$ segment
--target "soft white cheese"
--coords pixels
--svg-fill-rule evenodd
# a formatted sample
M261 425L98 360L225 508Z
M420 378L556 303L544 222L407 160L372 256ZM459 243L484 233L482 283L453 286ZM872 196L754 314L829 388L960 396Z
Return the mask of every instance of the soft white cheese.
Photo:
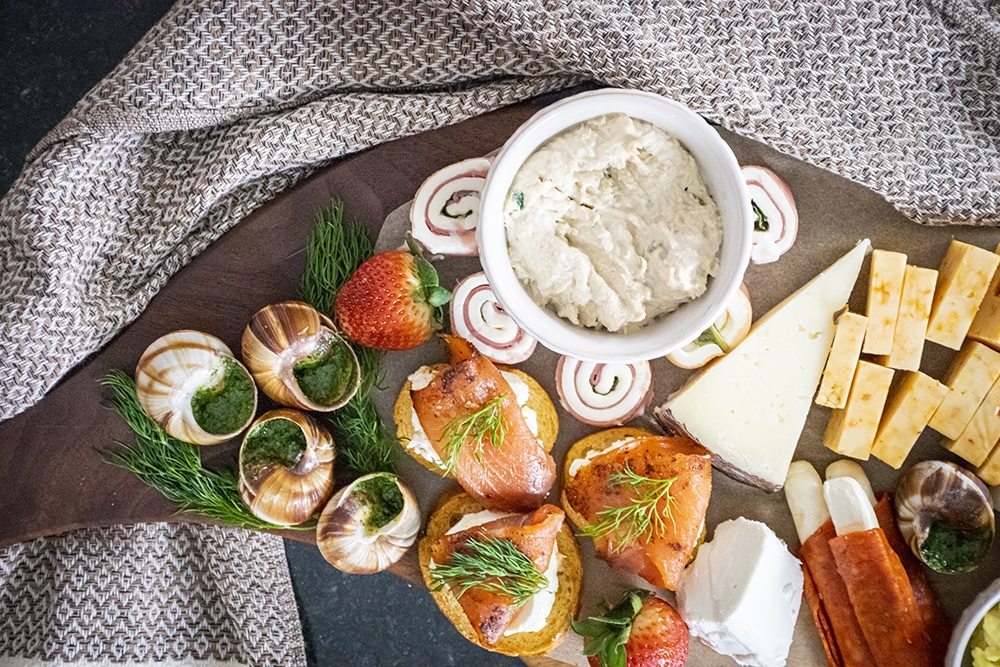
M739 345L669 398L664 407L697 441L730 465L777 488L782 486L819 382L835 331L834 316L848 301L870 243L866 240L763 317Z
M575 459L571 462L568 475L574 478L581 468L590 465L592 459L622 447L634 441L634 438L625 438L614 442L610 445L602 450L591 450L586 453L585 457Z
M527 406L531 388L516 374L501 370L501 374L509 384L521 409L522 414L530 431L537 437L538 433L537 413ZM411 423L414 429L414 433L410 440L404 445L407 449L436 464L440 467L444 465L442 460L433 446L420 423L419 418L414 407L411 411ZM408 377L413 391L425 388L435 376L434 370L427 366L422 366Z
M564 557L558 552L558 543L553 543L553 551L548 566L544 574L546 581L545 588L529 598L519 609L504 632L504 636L525 632L537 632L545 627L547 618L553 606L558 588L558 569ZM445 534L450 535L491 521L513 515L509 513L501 513L486 510L476 513L465 515ZM436 565L432 559L429 566L432 570Z
M782 541L765 524L740 518L719 524L712 541L701 546L694 562L682 573L677 590L679 610L691 633L719 653L733 657L739 664L754 667L783 667L786 663L803 591L803 577L799 561L790 554Z

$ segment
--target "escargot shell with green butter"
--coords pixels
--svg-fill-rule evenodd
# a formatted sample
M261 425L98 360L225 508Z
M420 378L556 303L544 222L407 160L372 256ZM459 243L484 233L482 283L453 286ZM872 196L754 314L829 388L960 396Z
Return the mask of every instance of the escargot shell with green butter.
M992 500L986 487L973 473L950 462L938 461L925 461L915 465L900 480L896 490L895 504L899 528L914 554L933 570L946 574L965 572L975 569L988 553L995 533L995 523Z
M246 434L239 455L239 486L244 502L253 514L263 520L280 525L295 525L305 522L329 499L333 491L333 463L335 456L334 442L329 432L314 418L297 410L284 408L267 412L255 421Z
M330 319L305 303L291 301L269 305L255 314L245 330L242 340L243 357L253 376L265 394L281 405L314 411L331 411L343 406L356 392L360 383L360 368L354 351L338 332Z
M317 527L317 544L324 558L335 567L348 573L361 574L380 572L400 560L415 540L420 526L420 514L414 496L398 477L390 473L374 473L362 477L341 490L329 501L320 518Z
M136 388L139 401L146 413L170 435L177 439L201 445L213 445L229 440L245 429L253 418L257 404L257 390L246 368L234 358L230 349L218 338L198 331L180 330L161 336L145 350L136 367Z

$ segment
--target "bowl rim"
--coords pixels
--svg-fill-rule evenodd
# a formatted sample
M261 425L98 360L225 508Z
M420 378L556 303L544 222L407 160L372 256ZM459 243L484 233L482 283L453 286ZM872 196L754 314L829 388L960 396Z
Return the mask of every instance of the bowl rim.
M561 100L540 110L519 127L505 143L493 161L482 190L477 238L482 266L496 297L519 326L546 347L557 353L583 360L598 362L635 362L664 356L693 339L718 319L739 288L750 260L753 226L749 194L738 162L730 147L706 120L679 102L646 91L613 88L585 92ZM714 306L700 306L703 312L682 330L656 330L654 322L628 334L588 328L571 322L536 304L514 274L508 255L503 207L511 183L524 161L544 142L562 132L589 119L612 113L624 113L662 127L665 118L675 119L678 126L685 124L704 143L701 159L695 157L702 179L708 184L703 163L705 153L710 152L726 188L731 189L742 213L741 235L724 234L720 254L721 267L718 276L711 278L706 294L712 293ZM587 107L586 111L566 115L566 107ZM511 162L510 155L525 153L519 161ZM682 139L685 150L692 151Z
M971 637L987 613L1000 602L1000 578L993 581L987 588L980 592L970 605L964 609L956 624L949 643L944 663L946 667L963 667L968 650Z

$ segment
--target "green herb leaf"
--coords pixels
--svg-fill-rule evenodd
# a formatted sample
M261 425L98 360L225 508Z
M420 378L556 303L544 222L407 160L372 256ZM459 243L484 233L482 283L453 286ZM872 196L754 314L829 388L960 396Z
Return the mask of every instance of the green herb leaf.
M754 222L754 231L759 232L768 232L770 227L769 222L766 216L755 201L751 200L752 209L755 217Z
M459 598L472 587L509 598L514 606L519 606L546 587L547 581L544 575L527 556L517 549L510 539L472 537L465 543L465 551L455 551L448 562L434 567L431 575L435 593L448 585Z
M262 520L252 514L242 501L238 486L238 474L231 469L210 470L202 467L198 446L169 436L162 428L146 415L138 399L134 380L124 372L117 370L110 372L101 383L114 391L112 407L135 433L136 441L133 445L123 444L120 450L103 452L102 456L110 463L134 472L144 482L178 505L178 512L194 512L224 524L251 529L289 529ZM314 526L292 526L291 530L313 530Z
M728 353L731 349L729 345L723 337L719 329L713 324L701 334L693 342L699 347L712 344L716 345L721 349L724 354Z
M606 602L602 601L599 607L602 612L601 616L579 621L571 621L571 629L586 639L584 651L585 656L598 655L600 663L603 667L625 667L627 663L627 653L625 645L629 638L632 625L644 602L652 594L647 591L635 589L626 592L623 598L613 609L609 610Z
M476 412L455 418L446 425L438 442L445 442L444 470L451 475L456 471L458 457L463 446L467 444L473 446L476 460L482 464L482 449L484 440L488 440L493 447L497 448L501 447L505 436L505 427L501 410L502 401L507 394L503 394L488 401Z
M670 488L677 478L663 479L648 478L637 474L627 467L622 471L613 473L609 476L609 485L626 487L634 496L631 503L623 507L609 508L597 512L597 521L583 528L581 534L596 539L606 537L616 537L613 550L618 551L642 539L651 539L657 536L662 536L666 528L665 517L673 521L671 510L676 501L669 495ZM661 502L665 506L660 509Z
M365 228L358 222L344 219L344 208L341 200L334 200L328 209L317 214L314 231L307 245L306 267L299 286L299 297L320 312L332 316L335 297L340 288L362 263L372 256L374 246Z
M512 195L513 200L520 210L524 210L524 193L521 191L515 191Z

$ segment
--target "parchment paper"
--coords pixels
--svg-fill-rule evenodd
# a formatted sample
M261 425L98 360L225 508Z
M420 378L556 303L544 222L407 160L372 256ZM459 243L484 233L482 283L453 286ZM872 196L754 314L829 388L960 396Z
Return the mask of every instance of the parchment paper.
M775 152L755 142L721 130L742 164L761 164L774 170L789 184L795 196L801 220L797 243L778 262L762 266L750 265L744 281L750 292L755 320L865 238L870 238L874 247L908 253L909 263L936 269L952 237L992 250L1000 240L1000 231L989 228L916 226L867 189ZM707 518L709 540L717 523L741 516L767 523L795 554L799 545L783 493L771 494L737 482L713 470L713 487ZM575 441L600 429L580 423L561 408L555 388L555 369L559 356L539 345L531 358L517 367L533 376L548 391L559 412L560 433L553 451L560 477L548 500L558 505L565 454ZM954 619L1000 572L1000 550L993 548L987 561L971 574L949 576L927 571L950 616ZM602 597L615 600L625 586L636 585L650 587L640 579L614 570L594 558L591 539L578 538L585 566L582 615L591 614ZM432 341L413 350L388 356L386 388L376 399L384 419L392 424L392 406L408 375L421 365L447 361L443 343ZM787 664L794 667L820 667L828 664L807 606L803 600ZM813 405L794 457L811 460L822 476L826 466L839 457L821 444L830 409ZM400 473L417 495L425 518L441 491L456 483L436 476L406 456ZM656 396L652 405L660 405L693 372L679 369L664 359L652 360ZM409 203L389 214L379 239L379 251L399 246L409 226ZM939 445L941 436L927 428L901 469L928 458L961 461ZM443 286L451 288L464 276L482 270L477 258L446 258L436 262ZM933 377L942 379L955 352L927 341L921 369ZM693 667L731 667L737 663L692 639L688 666ZM876 491L893 489L899 473L874 458L862 464ZM580 667L588 664L581 654L582 640L570 631L564 643L549 656ZM865 261L851 299L850 308L864 313L870 257ZM659 432L650 411L629 424ZM662 596L673 603L673 593L661 591Z

